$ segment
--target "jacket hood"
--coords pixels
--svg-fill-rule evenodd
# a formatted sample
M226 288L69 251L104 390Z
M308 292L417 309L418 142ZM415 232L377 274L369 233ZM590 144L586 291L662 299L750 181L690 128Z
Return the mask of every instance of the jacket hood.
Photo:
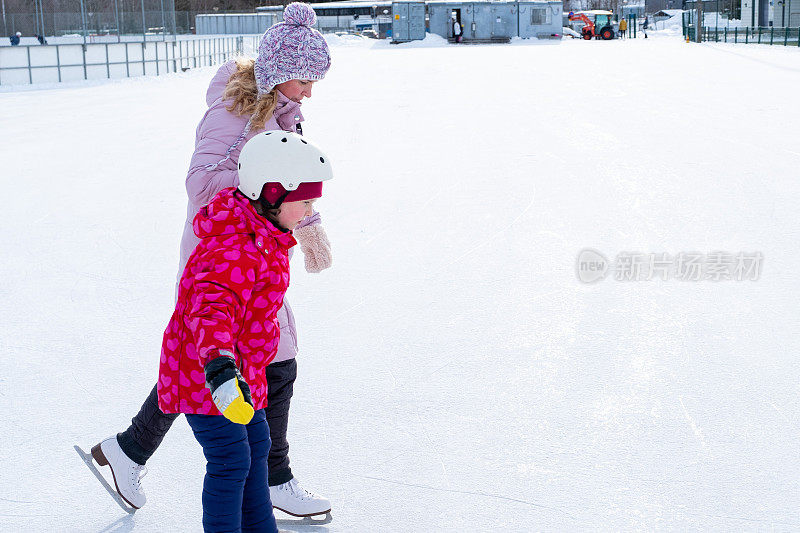
M271 222L257 214L255 210L248 200L239 194L236 188L231 187L223 190L207 205L199 210L193 221L193 228L195 233L199 238L216 237L228 235L254 234L260 241L273 242L278 246L287 250L297 243L291 232L284 232L275 227Z

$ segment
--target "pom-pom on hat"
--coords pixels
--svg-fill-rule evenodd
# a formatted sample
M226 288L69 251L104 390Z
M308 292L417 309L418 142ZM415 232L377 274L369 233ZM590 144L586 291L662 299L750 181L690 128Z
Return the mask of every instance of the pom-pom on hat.
M316 14L308 4L294 2L285 7L283 17L284 21L268 28L261 39L254 68L259 94L269 93L276 85L294 79L319 80L323 79L331 64L328 47L322 35L312 27L316 22Z

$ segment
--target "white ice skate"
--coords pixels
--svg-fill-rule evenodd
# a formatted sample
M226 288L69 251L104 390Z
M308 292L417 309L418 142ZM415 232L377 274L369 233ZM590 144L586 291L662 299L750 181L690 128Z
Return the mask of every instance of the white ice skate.
M146 473L146 467L129 459L119 446L115 435L94 446L91 450L92 458L101 466L109 466L111 470L117 492L133 508L138 509L145 505L146 497L141 486L141 479Z
M320 515L329 513L331 509L330 501L327 499L310 492L301 487L297 480L293 478L289 481L281 485L269 487L271 500L274 508L282 511L288 514L299 517L306 517Z

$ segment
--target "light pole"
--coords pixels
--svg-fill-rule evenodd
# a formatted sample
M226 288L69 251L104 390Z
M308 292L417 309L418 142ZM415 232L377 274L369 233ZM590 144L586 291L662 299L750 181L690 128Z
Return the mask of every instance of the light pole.
M704 18L703 7L703 0L696 0L697 16L696 28L696 32L695 39L697 43L702 43L702 37Z
M161 6L162 28L162 41L166 41L166 24L164 8L164 0L161 0Z
M39 19L40 21L39 12L39 5L38 0L34 0L34 6L35 10L34 19L35 24L34 25L36 35L40 35L39 24Z
M7 21L6 20L5 2L6 1L2 0L2 12L4 28L4 35L8 35Z
M86 44L86 21L84 1L80 0L82 26L83 40L84 48Z
M40 34L43 39L45 35L44 16L43 1L39 0L39 13L41 22L40 27Z
M114 7L116 23L117 33L116 31L118 38L118 43L121 42L121 27L119 13L118 0L114 0Z

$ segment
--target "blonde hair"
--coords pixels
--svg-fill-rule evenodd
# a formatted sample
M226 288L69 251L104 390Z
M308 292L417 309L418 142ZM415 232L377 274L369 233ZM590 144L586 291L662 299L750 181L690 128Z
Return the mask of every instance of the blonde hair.
M223 99L231 102L227 110L234 113L238 116L250 115L251 128L255 130L263 129L267 120L271 117L277 103L277 89L273 88L270 93L259 95L254 70L254 59L246 58L237 58L236 63L236 70L229 79L223 94Z

